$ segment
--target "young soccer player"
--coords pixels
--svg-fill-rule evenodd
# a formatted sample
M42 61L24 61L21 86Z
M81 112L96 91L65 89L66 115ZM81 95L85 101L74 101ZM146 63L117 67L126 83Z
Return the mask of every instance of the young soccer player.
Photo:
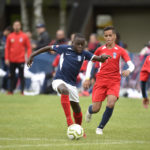
M106 44L100 47L95 51L95 55L99 56L103 54L106 54L112 56L112 59L110 59L106 60L102 65L100 62L100 67L98 72L96 76L96 80L95 84L93 88L92 97L92 105L90 105L87 111L86 116L86 122L88 122L91 120L92 114L99 112L100 109L102 105L102 103L105 99L107 96L107 105L101 121L96 130L96 134L103 134L103 129L110 118L113 112L114 107L116 102L119 97L120 83L121 78L120 73L120 61L121 57L122 57L129 67L128 69L122 72L122 76L127 77L134 69L134 65L131 61L126 51L115 43L116 39L116 32L114 28L114 27L109 26L111 27L106 27L104 30L104 38L106 42ZM90 81L89 82L92 63L91 61L90 61L87 68L86 75L86 79L84 83L84 88L88 88Z
M73 114L75 122L76 123L81 125L82 121L82 114L81 109L79 103L79 99L77 89L75 85L76 85L76 79L81 67L84 60L91 60L103 62L111 56L108 55L96 56L89 52L84 50L85 46L85 38L80 34L76 34L73 41L72 46L66 45L57 45L47 46L36 51L32 53L27 63L29 67L31 65L34 57L35 56L41 53L51 51L55 51L55 52L60 54L60 59L58 69L54 78L52 85L55 91L59 92L61 95L61 102L63 109L64 110L68 126L72 125L73 121L71 117L70 107L70 103L73 110Z
M146 87L147 83L150 73L150 55L148 56L147 56L142 68L140 74L141 88L143 99L143 104L144 108L148 108L149 102L148 95L147 97Z

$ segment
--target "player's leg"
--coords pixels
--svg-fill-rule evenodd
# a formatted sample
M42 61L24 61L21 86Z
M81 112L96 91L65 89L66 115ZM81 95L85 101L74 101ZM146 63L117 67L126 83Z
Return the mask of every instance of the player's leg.
M85 118L86 122L90 122L92 117L92 114L99 112L100 109L102 105L102 101L98 102L93 102L92 105L89 106L87 111L86 114Z
M102 105L102 103L104 100L106 96L105 91L107 90L100 85L96 84L95 84L93 89L92 96L92 105L89 106L87 111L86 114L85 118L86 122L90 122L92 115L93 114L99 112L100 109Z
M16 64L14 63L10 63L10 88L8 94L13 94L14 86L15 82L14 78L15 80L15 76Z
M71 116L70 104L69 97L69 91L65 84L64 85L63 83L59 85L57 89L61 95L61 104L65 113L66 118L68 126L72 125L73 123Z
M148 98L146 89L148 89L146 87L149 76L149 72L145 71L141 71L140 74L140 76L141 88L143 100L143 104L144 108L148 108L149 103L149 99Z
M77 124L81 125L82 123L82 115L81 108L79 102L79 98L78 91L76 87L69 84L67 84L67 86L69 90L69 96L71 105L73 112L73 116L76 124Z
M19 76L21 83L21 94L24 94L24 82L25 84L24 77L24 63L19 63L18 66L19 72Z
M82 123L82 115L81 108L78 102L70 101L73 112L73 116L76 124L77 124L81 125Z
M113 112L114 107L117 100L117 97L113 95L108 95L107 100L107 105L104 113L103 114L102 120L101 121L98 127L98 128L103 129L109 120Z
M114 107L117 100L119 96L120 84L120 82L111 82L109 83L108 81L107 86L107 105L104 113L103 114L102 119L97 129L96 130L96 134L103 134L103 129L109 120L113 112Z

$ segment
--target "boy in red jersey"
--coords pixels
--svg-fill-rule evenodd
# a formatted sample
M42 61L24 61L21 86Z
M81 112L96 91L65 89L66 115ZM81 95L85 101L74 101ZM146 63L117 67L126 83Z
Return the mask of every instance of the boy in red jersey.
M143 104L144 108L148 108L149 102L149 101L146 91L146 84L148 80L150 73L150 55L148 56L147 56L142 68L140 74L141 88L143 99Z
M122 57L127 64L128 64L129 68L126 70L122 71L122 75L123 77L127 77L134 69L134 65L131 61L129 56L125 49L122 48L115 43L116 39L116 32L114 28L115 27L106 27L104 30L104 38L106 42L106 44L100 47L95 51L95 55L101 55L106 54L112 56L112 59L107 60L102 64L100 63L99 71L98 72L96 76L96 80L95 84L93 88L92 97L92 105L90 105L87 111L86 116L86 122L90 122L93 113L98 113L102 105L102 103L105 99L107 96L107 105L101 121L99 125L96 130L96 134L103 134L103 129L106 124L110 118L113 112L113 109L118 98L119 98L120 84L121 77L120 72L120 60ZM92 62L89 62L86 73L86 79L84 83L84 88L88 88L90 83L89 78L90 80L90 74L92 66Z

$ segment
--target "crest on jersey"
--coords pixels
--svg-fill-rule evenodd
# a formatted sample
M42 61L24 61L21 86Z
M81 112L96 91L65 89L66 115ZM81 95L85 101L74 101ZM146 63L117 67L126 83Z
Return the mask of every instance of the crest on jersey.
M16 40L12 38L11 40L11 44L12 43Z
M113 54L113 58L116 59L117 55L118 54L114 52Z
M81 57L82 56L78 55L78 61L81 61Z
M19 42L23 42L23 38L21 37L20 36Z

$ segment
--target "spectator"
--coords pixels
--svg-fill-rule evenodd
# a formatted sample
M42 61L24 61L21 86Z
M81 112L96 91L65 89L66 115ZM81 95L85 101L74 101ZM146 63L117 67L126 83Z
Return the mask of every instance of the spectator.
M72 45L72 42L75 36L75 33L72 33L70 37L70 41L68 41L68 45Z
M32 49L35 49L36 47L36 42L33 38L32 40L32 35L31 31L26 31L26 33L28 37L30 40L31 45Z
M97 40L97 38L96 34L92 33L89 38L88 49L90 52L94 53L97 48L101 46L100 42Z
M5 53L5 47L7 36L12 32L12 28L9 26L5 28L3 32L2 36L0 40L0 44L1 58L2 69L6 72L7 72L7 74L3 77L2 82L2 90L0 91L6 92L4 91L8 90L8 81L9 77L8 79L8 72L9 68L8 67L5 63L4 55Z
M117 32L116 35L116 44L123 48L127 49L127 44L126 44L121 41L121 37L119 32Z
M54 40L49 44L52 45L58 45L67 44L68 42L68 40L66 39L64 30L60 29L58 31L57 29L56 36L56 40Z
M35 50L39 49L45 46L49 45L49 44L51 40L49 35L48 32L47 32L44 24L37 24L36 29L37 27L38 39L36 47L35 45Z
M26 49L27 51L27 57L29 57L31 53L31 47L29 39L25 33L21 31L21 22L19 21L15 21L13 24L13 28L14 32L8 35L7 42L6 40L5 57L5 61L6 65L10 66L10 88L8 94L13 94L14 87L15 81L14 82L15 75L15 71L17 67L19 70L19 77L21 81L21 94L23 94L24 90L24 72L25 54Z
M140 59L143 60L143 58L150 54L150 40L147 45L140 51Z

